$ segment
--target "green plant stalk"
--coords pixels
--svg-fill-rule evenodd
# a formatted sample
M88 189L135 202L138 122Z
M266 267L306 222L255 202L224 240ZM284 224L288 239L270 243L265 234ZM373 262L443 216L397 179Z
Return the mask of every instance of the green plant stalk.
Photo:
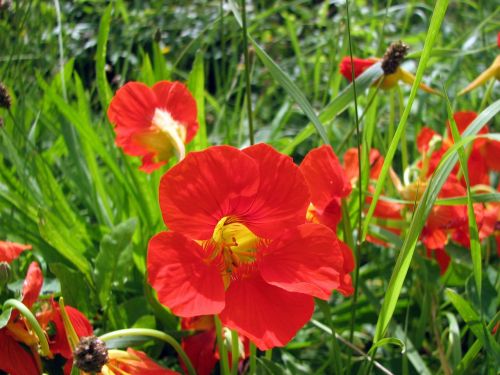
M187 369L188 375L196 375L196 372L189 358L178 342L171 336L163 332L156 330L152 329L140 328L128 328L130 329L125 329L113 331L100 336L99 339L106 342L113 339L117 339L122 337L145 336L155 338L165 342L172 346L178 354L185 365Z
M355 258L354 293L351 306L351 313L350 328L349 341L353 342L355 320L359 281L359 271L361 248L362 213L363 203L362 181L361 148L361 136L358 115L358 109L356 87L356 78L354 74L354 66L352 46L352 41L350 31L349 0L346 0L346 11L347 27L349 47L349 52L351 63L351 67L355 115L356 137L358 153L358 202L359 206L358 213L358 231L355 249ZM352 352L348 362L348 373L350 372L352 357Z
M218 316L214 315L214 319L216 330L216 334L217 344L219 349L220 361L221 373L224 375L229 375L230 373L229 365L228 361L228 357L223 334L223 330L221 322Z
M37 336L39 340L41 352L43 356L48 357L52 356L47 339L43 330L36 319L32 312L20 301L16 299L7 299L3 305L3 309L11 307L17 309L26 319L33 330Z
M247 102L247 113L249 129L249 137L250 145L254 145L254 131L253 126L252 103L251 97L250 76L249 58L248 49L248 35L247 28L246 5L245 0L241 0L242 23L243 39L244 58L245 72L246 90Z
M490 100L493 89L494 86L496 81L495 79L491 79L487 87L487 89L481 101L480 107L478 111L478 113L482 112L482 111L487 105L489 100Z
M250 342L250 364L249 375L255 375L256 373L256 364L257 352L255 344L252 342Z
M232 363L231 370L231 375L238 375L239 357L239 339L238 334L235 330L231 330L231 345L232 349L231 354Z
M343 373L342 371L343 367L342 360L340 353L340 348L337 341L334 326L331 315L331 311L328 302L322 300L316 299L316 302L320 308L323 314L324 318L331 330L331 336L330 359L329 361L331 373L339 375Z
M401 135L401 150L402 170L404 171L408 168L409 162L408 151L408 147L406 133L406 127L405 127ZM396 89L398 94L399 106L400 113L405 110L404 109L404 100L402 91L399 85L397 85Z

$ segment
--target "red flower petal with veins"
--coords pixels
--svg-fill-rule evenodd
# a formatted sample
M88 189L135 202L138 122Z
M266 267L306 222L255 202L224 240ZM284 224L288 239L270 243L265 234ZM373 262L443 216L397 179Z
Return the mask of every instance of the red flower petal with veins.
M17 243L6 241L0 241L0 262L4 262L11 263L14 259L18 258L21 253L26 250L30 250L32 248L31 245L25 245Z
M0 370L12 375L38 375L40 372L32 355L32 354L27 351L13 338L9 336L6 329L0 329Z
M323 211L328 206L334 198L340 198L347 197L352 190L351 185L338 159L333 150L330 146L324 145L308 152L299 167L307 182L311 196L311 201L317 210Z
M180 375L178 372L167 369L159 365L145 354L144 352L135 350L129 347L126 352L132 357L136 357L133 359L126 358L122 359L117 358L115 359L111 358L109 364L115 366L121 370L120 374L135 375Z
M417 143L417 149L421 152L426 152L429 150L430 142L435 136L439 136L434 130L428 127L423 127L417 136L416 145Z
M190 152L183 161L172 168L162 177L159 190L160 198L160 205L165 223L170 230L181 232L190 238L199 240L211 238L217 222L223 217L229 215L240 216L247 211L259 189L259 166L253 158L235 148L228 146L215 146L201 152Z
M264 252L259 265L262 278L268 283L291 292L296 292L311 295L327 301L333 289L337 289L341 283L340 279L344 272L344 259L335 234L325 226L314 224L305 224L287 231L272 242ZM303 248L311 248L306 253Z
M219 268L212 263L204 256L205 252L200 245L178 233L172 232L162 232L153 237L149 244L147 260L148 276L148 281L157 292L159 301L170 308L174 314L184 317L191 317L201 315L217 314L224 308L224 286Z
M283 346L289 342L300 328L311 318L314 308L314 301L312 297L304 294L289 292L265 282L259 274L256 272L252 274L232 282L226 293L226 306L220 315L222 323L229 328L236 330L254 342L259 349L266 350L276 346Z
M245 224L252 232L261 237L268 238L275 236L277 225L286 228L303 223L310 198L307 186L301 173L290 157L281 154L266 144L259 144L243 149L244 153L252 157L257 163L259 167L259 188L254 200L243 217Z
M351 61L350 57L344 57L340 63L340 72L350 83L352 80L352 64L354 67L354 77L356 78L360 75L367 69L378 61L372 58L364 59L353 57L353 65Z

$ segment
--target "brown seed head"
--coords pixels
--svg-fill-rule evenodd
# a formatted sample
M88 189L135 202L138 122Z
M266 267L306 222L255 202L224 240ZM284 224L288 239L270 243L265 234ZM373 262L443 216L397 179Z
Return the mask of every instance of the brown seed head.
M104 342L95 336L90 336L86 337L82 337L79 343L73 352L74 364L76 367L85 372L94 373L100 372L102 368L108 361L108 351Z
M404 59L409 50L409 46L402 42L403 41L399 41L391 44L386 51L382 59L382 68L385 75L391 74L395 73L398 68Z
M3 108L10 109L11 105L11 98L5 85L1 82L0 83L0 108Z

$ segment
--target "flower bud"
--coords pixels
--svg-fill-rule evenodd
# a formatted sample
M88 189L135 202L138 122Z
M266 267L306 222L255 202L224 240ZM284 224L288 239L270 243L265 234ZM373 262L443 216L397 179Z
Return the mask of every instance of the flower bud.
M79 342L73 353L74 365L82 371L93 373L94 372L100 372L102 368L108 361L108 351L104 342L95 336L90 336L86 337L82 337Z

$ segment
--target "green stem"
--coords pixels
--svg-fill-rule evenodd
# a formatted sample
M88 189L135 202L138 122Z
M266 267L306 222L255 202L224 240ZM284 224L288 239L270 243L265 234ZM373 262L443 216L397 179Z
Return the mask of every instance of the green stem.
M326 301L315 299L322 312L326 323L330 327L331 331L331 338L330 359L329 363L330 363L332 373L339 375L342 374L343 365L342 364L342 359L340 353L340 348L337 341L334 327L331 315L330 305Z
M231 330L231 340L232 348L231 355L232 362L231 371L231 375L238 375L239 357L239 339L238 334L235 330Z
M214 320L216 328L216 333L217 343L219 350L220 361L221 369L221 373L224 375L229 375L230 373L227 352L224 339L221 322L218 316L214 315Z
M272 360L272 349L268 349L270 350L266 350L265 354L265 358L268 360Z
M152 329L140 328L132 328L126 329L118 330L111 332L105 334L99 337L102 341L108 341L113 339L117 339L122 337L141 336L145 336L155 338L165 342L172 346L178 354L181 359L185 365L187 369L188 375L196 375L196 372L189 358L178 342L171 336L163 332L156 330Z
M358 294L359 276L359 271L361 247L362 219L363 197L362 186L361 155L361 136L358 115L358 108L355 77L354 72L354 66L352 46L352 41L350 31L349 0L346 0L346 10L347 28L349 47L349 52L351 64L352 79L355 114L356 136L358 155L358 202L359 206L358 211L358 232L356 241L355 254L354 294L351 306L351 315L349 341L353 341L357 299ZM351 362L352 360L352 355L350 355L348 363L348 373L350 373Z
M249 128L249 135L250 145L254 145L254 136L253 125L252 108L250 80L249 58L248 49L248 38L246 16L246 5L245 0L241 0L242 16L242 20L243 42L244 56L245 74L246 84L247 106L247 112Z
M250 368L249 375L255 375L256 373L256 364L257 352L255 344L252 342L250 342Z
M15 299L7 299L3 305L3 309L10 307L17 309L26 319L29 323L30 326L38 337L41 351L43 356L47 357L51 357L52 353L50 352L49 345L46 338L45 333L32 313L22 302Z
M402 131L401 138L401 146L402 166L402 170L405 171L408 166L409 163L408 150L406 134L406 128ZM400 113L402 113L404 109L404 101L403 94L398 84L397 86L396 88L398 93L399 103Z

